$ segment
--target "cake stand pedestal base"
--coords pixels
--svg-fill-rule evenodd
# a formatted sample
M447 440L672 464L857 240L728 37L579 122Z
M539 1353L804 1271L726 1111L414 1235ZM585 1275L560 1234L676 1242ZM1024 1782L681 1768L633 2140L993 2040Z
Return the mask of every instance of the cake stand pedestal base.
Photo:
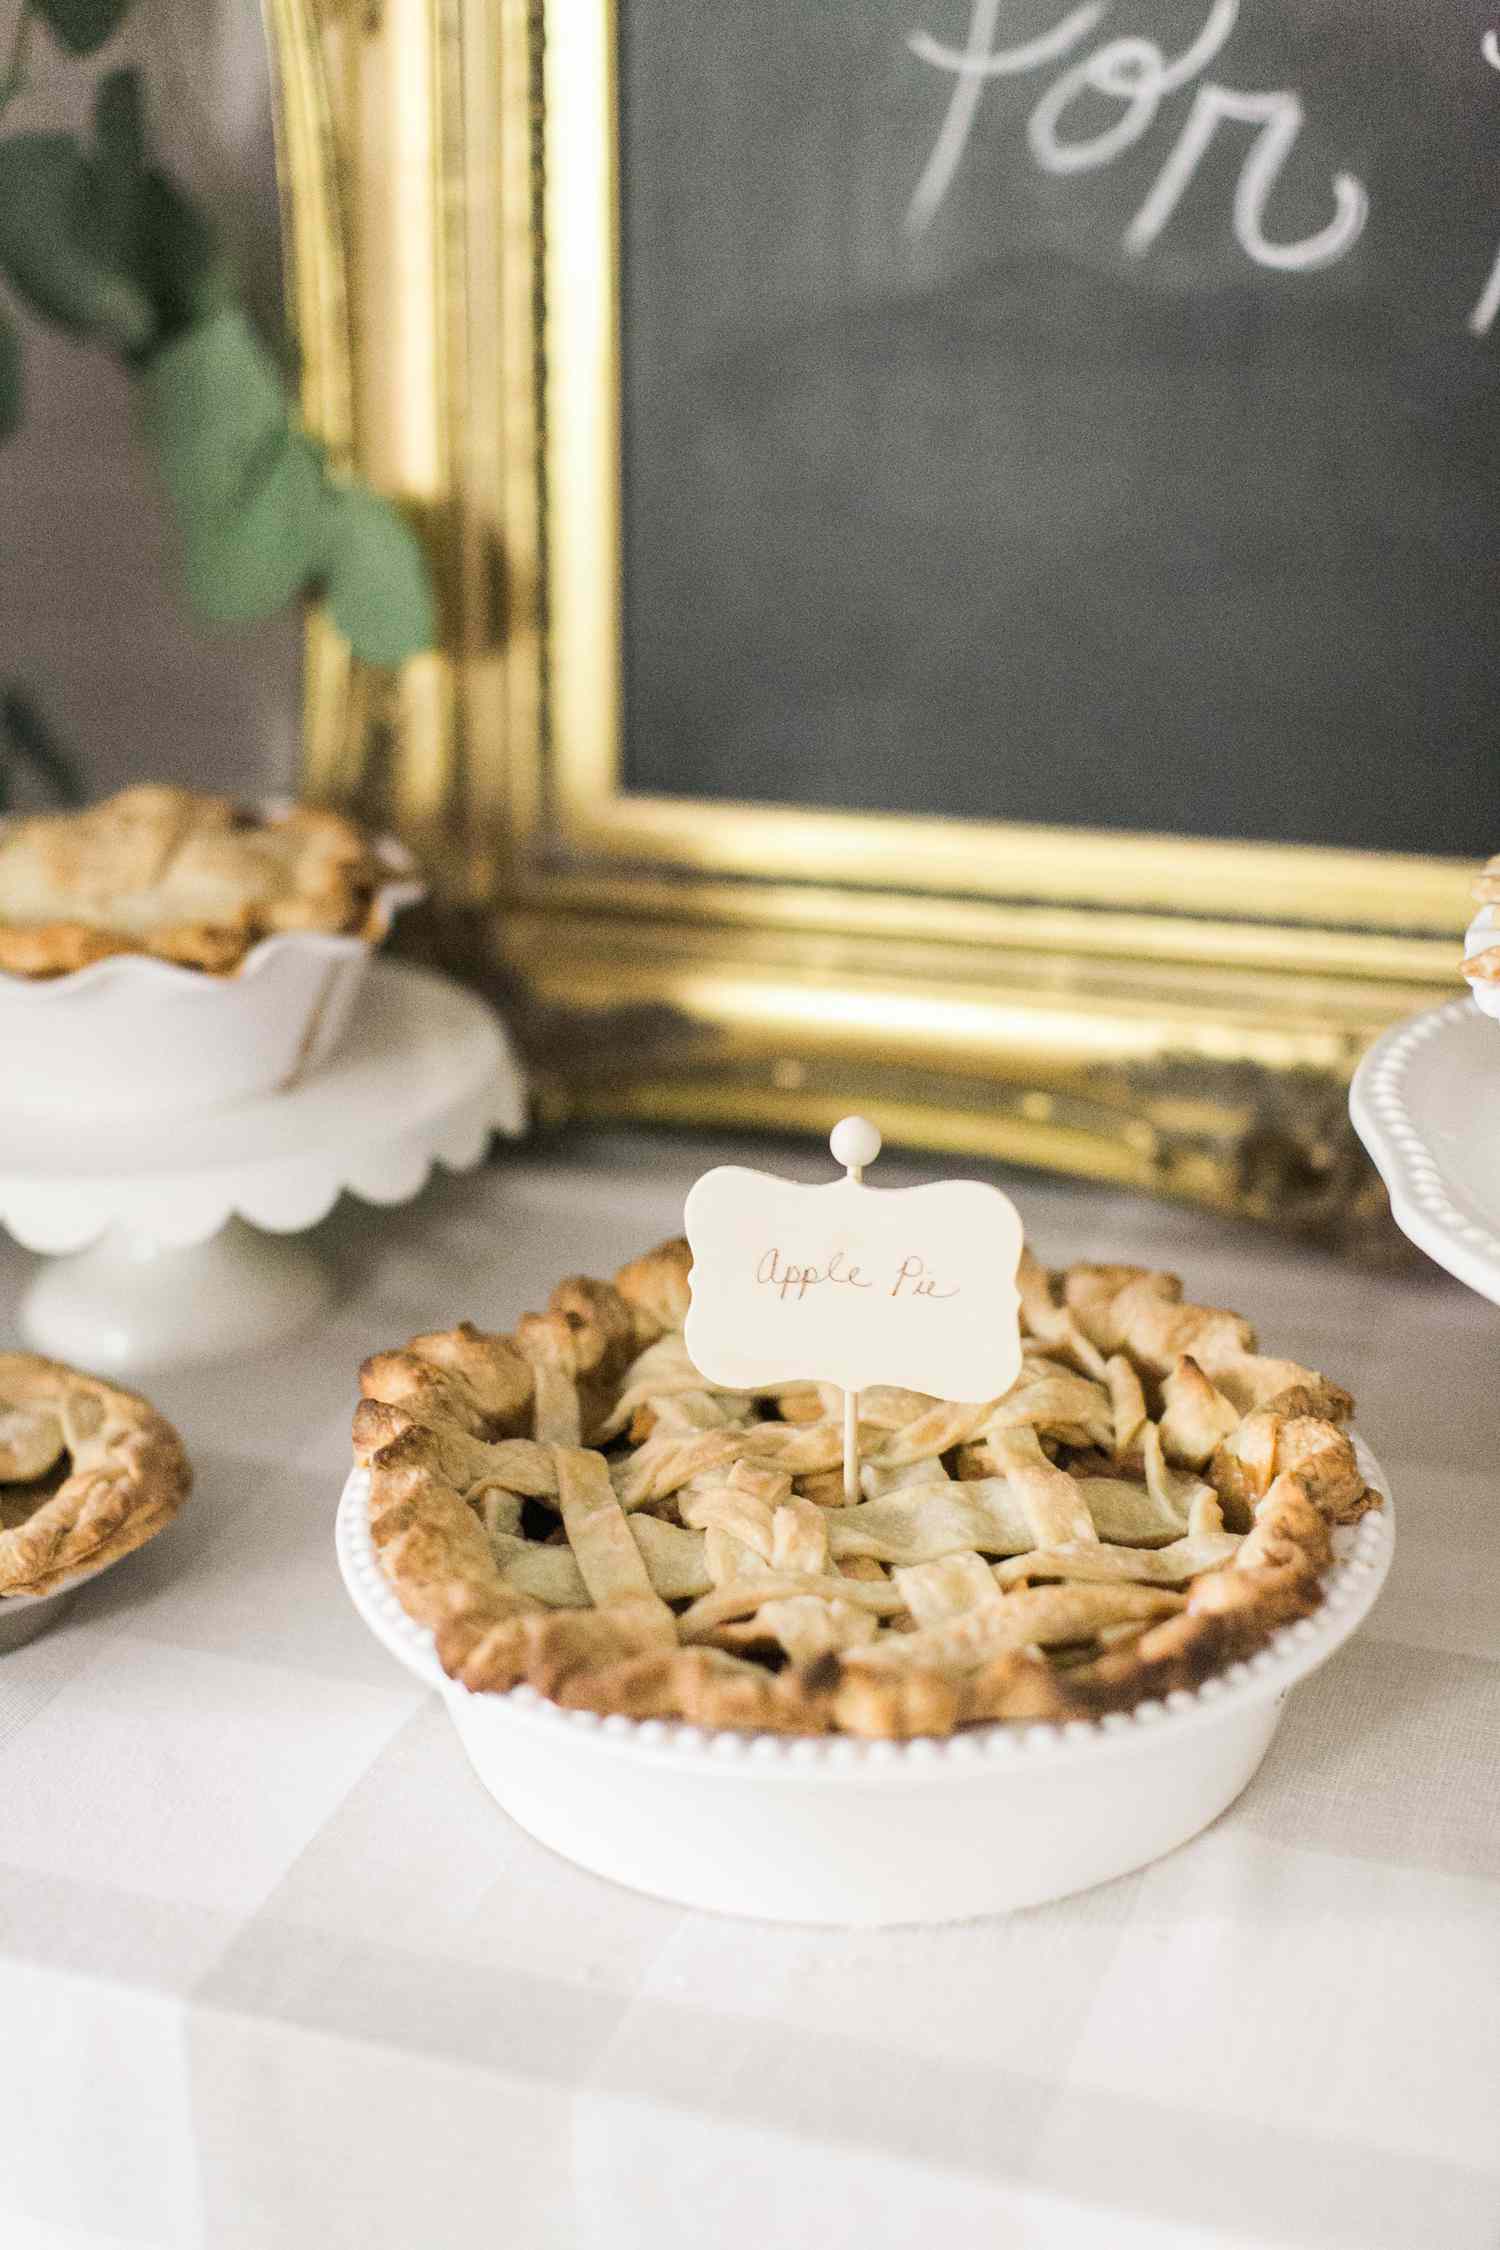
M110 1375L158 1367L186 1365L253 1351L297 1332L322 1313L333 1295L333 1277L311 1249L258 1232L234 1218L215 1238L184 1249L166 1249L134 1235L111 1232L91 1249L57 1261L39 1271L22 1301L19 1324L27 1341L39 1352Z
M56 1260L33 1278L19 1312L27 1341L45 1353L113 1376L240 1355L281 1343L324 1311L334 1280L313 1250L286 1239L317 1224L346 1189L374 1204L395 1205L416 1196L436 1162L459 1171L479 1163L495 1131L519 1134L525 1123L524 1082L500 1022L481 999L445 979L399 962L372 963L341 1044L325 1065L292 1089L228 1108L167 1119L52 1118L0 1107L0 1220L21 1243Z

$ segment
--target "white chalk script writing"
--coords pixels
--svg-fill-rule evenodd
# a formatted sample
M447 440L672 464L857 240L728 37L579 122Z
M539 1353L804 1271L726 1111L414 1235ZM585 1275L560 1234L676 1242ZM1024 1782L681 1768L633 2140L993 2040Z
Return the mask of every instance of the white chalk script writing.
M1321 229L1293 240L1276 240L1269 231L1270 201L1305 120L1302 102L1296 91L1245 92L1202 80L1150 191L1124 231L1124 248L1134 256L1148 251L1169 223L1221 124L1251 126L1255 134L1240 169L1232 203L1233 236L1246 257L1262 267L1297 273L1325 266L1346 255L1364 228L1369 206L1366 188L1347 171L1331 180L1333 214ZM1238 21L1239 0L1212 0L1201 30L1182 52L1171 58L1150 38L1129 34L1107 39L1070 62L1037 99L1026 121L1032 159L1042 172L1065 177L1106 166L1149 133L1166 98L1191 84L1222 51ZM918 59L953 76L953 91L936 141L910 201L906 231L920 235L941 210L969 141L983 87L991 81L1038 72L1077 54L1109 15L1114 0L1088 0L1039 36L1008 47L997 44L1003 0L973 0L967 44L957 49L920 30L907 43ZM1102 128L1069 137L1067 119L1081 101L1095 111L1100 100L1119 109Z
M834 1250L823 1265L803 1264L784 1258L779 1246L766 1250L757 1263L755 1277L757 1284L774 1289L781 1301L802 1301L813 1288L830 1285L867 1289L880 1286L890 1298L901 1296L943 1300L961 1293L959 1287L943 1287L928 1270L924 1260L915 1253L904 1256L889 1285L864 1276L858 1264L851 1263L843 1250Z
M1500 254L1497 254L1484 287L1468 318L1469 331L1477 336L1487 335L1500 309ZM1481 38L1480 49L1483 60L1493 71L1500 72L1500 38L1494 29L1487 29Z

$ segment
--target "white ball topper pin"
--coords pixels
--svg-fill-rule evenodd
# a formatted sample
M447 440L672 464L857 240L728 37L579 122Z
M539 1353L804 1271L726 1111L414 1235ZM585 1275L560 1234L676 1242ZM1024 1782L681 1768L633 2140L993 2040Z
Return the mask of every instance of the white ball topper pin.
M813 1187L738 1166L717 1167L698 1179L687 1198L684 1224L693 1256L685 1340L692 1363L709 1382L735 1391L799 1377L836 1384L845 1392L844 1477L847 1497L858 1499L857 1404L859 1391L877 1383L906 1388L947 1400L977 1403L1001 1396L1016 1382L1022 1359L1016 1274L1024 1236L1019 1214L1005 1194L981 1182L950 1180L902 1190L871 1190L861 1179L882 1148L879 1130L865 1118L850 1116L836 1125L829 1142L847 1177Z

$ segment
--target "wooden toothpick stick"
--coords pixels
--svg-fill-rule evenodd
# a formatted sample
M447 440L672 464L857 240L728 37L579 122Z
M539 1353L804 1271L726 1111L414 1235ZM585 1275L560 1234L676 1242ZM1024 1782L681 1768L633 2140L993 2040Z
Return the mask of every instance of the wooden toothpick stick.
M862 1182L864 1170L879 1155L882 1143L880 1132L870 1120L858 1116L851 1116L839 1121L829 1138L834 1159L845 1166L848 1178L856 1184ZM858 1420L859 1391L846 1389L844 1393L843 1446L843 1482L845 1503L851 1505L860 1500Z
M859 1392L846 1390L844 1395L843 1464L844 1498L846 1505L852 1505L860 1501L858 1420Z

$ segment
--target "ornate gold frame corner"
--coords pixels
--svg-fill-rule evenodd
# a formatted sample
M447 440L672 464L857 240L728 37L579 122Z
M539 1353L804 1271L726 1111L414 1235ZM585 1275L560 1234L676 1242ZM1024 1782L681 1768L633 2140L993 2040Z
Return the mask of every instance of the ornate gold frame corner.
M465 968L505 978L549 1115L822 1131L851 1105L874 1107L889 1138L1148 1187L1228 1210L1338 1227L1379 1201L1347 1125L1344 1090L1363 1046L1395 1016L1451 991L1467 871L1442 859L640 796L622 787L616 37L614 0L270 0L278 53L288 256L308 418L341 457L402 498L425 528L441 591L443 645L395 677L362 673L321 619L308 633L306 777L310 792L395 821L437 872Z

